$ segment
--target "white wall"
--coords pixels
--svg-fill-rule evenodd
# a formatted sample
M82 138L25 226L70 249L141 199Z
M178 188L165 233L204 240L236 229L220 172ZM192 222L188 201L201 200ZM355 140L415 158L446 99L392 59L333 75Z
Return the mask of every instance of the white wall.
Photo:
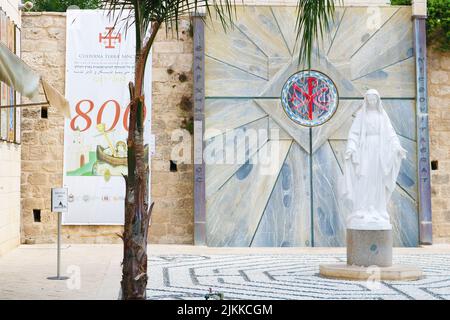
M21 147L18 145L0 141L0 256L20 244L20 187L21 171L20 167L21 155ZM20 28L21 24L20 13L18 9L19 0L0 0L0 7Z
M16 25L21 26L20 19L21 21L20 15L20 11L18 10L19 0L0 0L0 6L2 10L6 12L9 17L14 21Z

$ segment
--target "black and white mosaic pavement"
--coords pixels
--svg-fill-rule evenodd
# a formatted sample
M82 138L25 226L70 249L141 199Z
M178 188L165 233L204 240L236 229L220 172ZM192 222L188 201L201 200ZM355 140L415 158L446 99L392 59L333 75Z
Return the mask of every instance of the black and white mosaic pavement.
M349 281L328 279L321 277L318 273L320 264L346 262L346 255L324 254L273 255L259 254L257 255L168 255L150 256L149 261L149 285L147 294L149 299L203 299L210 289L224 294L225 299L387 299L391 300L400 299L450 299L450 254L417 254L399 255L394 257L394 264L416 265L424 271L425 278L415 281Z

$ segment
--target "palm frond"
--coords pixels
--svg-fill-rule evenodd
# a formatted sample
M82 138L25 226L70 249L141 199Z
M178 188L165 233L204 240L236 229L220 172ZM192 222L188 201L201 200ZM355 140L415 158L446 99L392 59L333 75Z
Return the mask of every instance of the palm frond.
M208 16L214 13L225 29L231 26L236 17L236 0L101 0L102 5L111 12L122 11L126 9L133 9L129 17L126 18L126 28L134 24L136 28L137 51L147 45L146 41L154 38L148 36L149 28L152 23L156 23L158 27L164 24L166 28L166 33L169 27L178 34L178 27L181 16L190 16L197 13L202 10ZM299 64L306 64L309 70L311 67L312 55L314 51L314 45L319 46L320 42L334 17L335 9L335 0L298 0L297 7L296 32L296 41L299 45L299 53L298 60ZM240 0L240 4L245 4L245 0ZM342 1L338 0L338 4Z
M329 27L331 22L334 17L335 7L334 0L299 0L297 6L297 12L296 29L297 33L296 38L296 42L300 41L300 45L298 61L299 65L305 63L310 70L311 68L311 60L315 42L318 47L323 37L324 33Z
M122 11L125 9L133 9L133 15L128 17L128 26L135 24L140 30L141 34L145 35L151 23L156 22L161 25L164 23L167 28L171 27L178 31L178 24L182 16L189 16L197 13L202 10L210 16L212 8L221 21L225 28L231 23L235 10L236 0L143 0L101 0L102 7L108 10L115 16L117 11Z

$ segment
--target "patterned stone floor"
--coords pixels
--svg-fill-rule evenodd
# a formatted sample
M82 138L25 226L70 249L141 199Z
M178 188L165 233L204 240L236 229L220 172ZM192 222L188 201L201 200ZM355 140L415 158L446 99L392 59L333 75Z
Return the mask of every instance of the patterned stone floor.
M425 278L411 282L375 281L349 281L326 279L318 276L319 264L345 262L345 254L317 254L275 255L269 254L247 255L214 255L172 254L151 256L149 260L150 275L148 293L149 299L203 299L209 288L224 294L225 299L363 299L386 299L390 300L403 299L450 299L450 254L418 254L398 255L394 256L394 264L400 264L415 265L421 267L425 274Z

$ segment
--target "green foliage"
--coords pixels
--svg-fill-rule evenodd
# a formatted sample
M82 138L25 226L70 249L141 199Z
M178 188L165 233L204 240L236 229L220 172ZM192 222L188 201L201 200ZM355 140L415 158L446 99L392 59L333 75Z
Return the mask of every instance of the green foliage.
M100 0L35 0L31 2L35 3L32 11L43 12L41 11L61 12L65 12L69 6L75 5L82 9L94 9L99 8Z
M435 48L440 51L450 51L450 0L428 0L427 3L427 40L429 45ZM391 0L391 5L411 5L411 0Z
M391 0L391 5L411 5L411 0Z
M322 39L324 33L334 18L335 7L334 0L323 0L319 1L315 0L298 0L296 25L297 31L297 42L300 38L299 64L306 63L309 70L311 67L312 54L314 49L314 42L319 43L319 39Z
M427 36L428 40L432 46L441 51L450 51L450 0L428 0L428 7L427 30Z

